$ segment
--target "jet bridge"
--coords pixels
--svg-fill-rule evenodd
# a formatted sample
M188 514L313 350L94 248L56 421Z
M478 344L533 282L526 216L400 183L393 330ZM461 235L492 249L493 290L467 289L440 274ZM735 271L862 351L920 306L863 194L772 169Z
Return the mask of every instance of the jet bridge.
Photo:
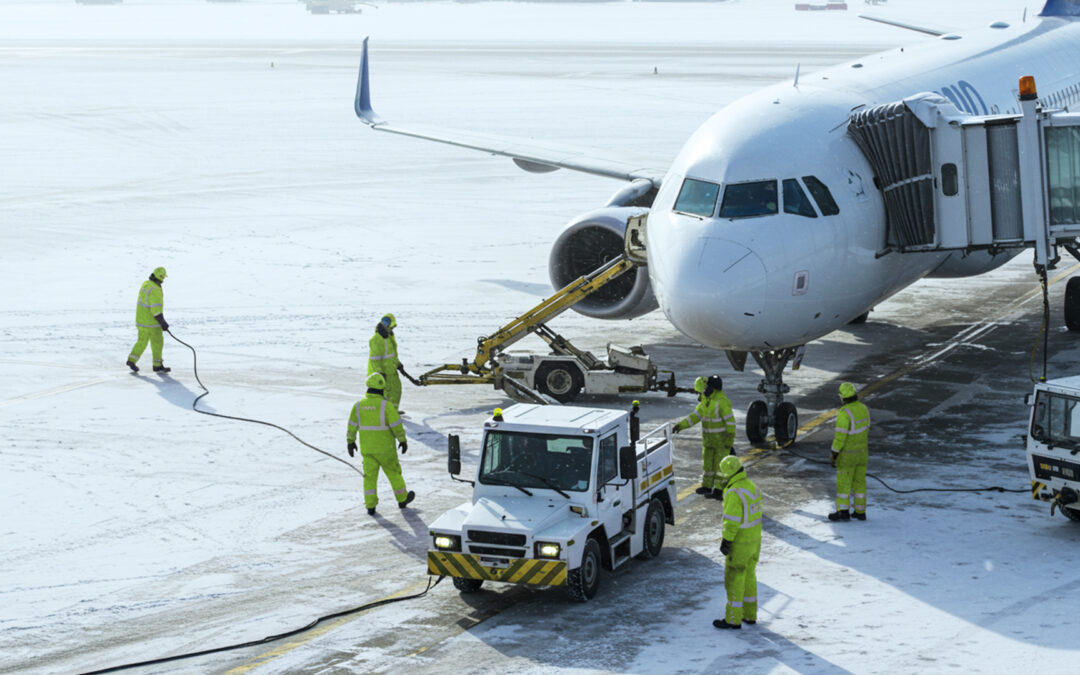
M1032 77L1021 78L1020 115L967 116L938 94L924 93L896 102L858 111L851 116L848 131L872 165L884 196L887 224L886 245L880 255L894 251L902 252L995 250L1034 247L1036 264L1044 270L1058 260L1057 247L1062 245L1075 254L1080 230L1080 114L1040 108Z

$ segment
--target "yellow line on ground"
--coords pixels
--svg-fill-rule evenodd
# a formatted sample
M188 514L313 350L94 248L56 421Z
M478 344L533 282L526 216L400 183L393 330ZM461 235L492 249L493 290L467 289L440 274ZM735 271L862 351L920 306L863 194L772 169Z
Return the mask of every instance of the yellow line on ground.
M248 672L300 647L305 645L327 633L366 614L370 609L366 611L343 617L302 634L299 638L281 645L256 657L247 663L227 671L225 675L237 675ZM426 581L399 590L382 598L379 602L418 592L427 586L428 582Z

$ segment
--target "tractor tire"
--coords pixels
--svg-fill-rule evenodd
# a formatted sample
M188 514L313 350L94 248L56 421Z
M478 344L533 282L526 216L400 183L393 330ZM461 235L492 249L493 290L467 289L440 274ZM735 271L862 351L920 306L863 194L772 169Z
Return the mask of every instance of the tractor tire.
M654 558L660 554L663 544L665 532L665 515L664 508L658 499L652 499L648 508L645 518L644 543L643 549L636 557L643 560Z
M546 361L541 363L537 369L534 381L536 389L562 403L569 403L575 400L583 387L584 379L578 367L570 363L555 361Z
M1067 329L1073 332L1080 332L1080 276L1073 276L1068 281L1066 287L1064 302L1064 318Z
M578 602L585 602L594 597L598 591L601 568L601 558L600 545L595 538L590 537L586 542L580 566L567 574L567 590L570 598Z
M483 580L470 578L452 577L453 586L462 593L473 593L479 591L483 583Z

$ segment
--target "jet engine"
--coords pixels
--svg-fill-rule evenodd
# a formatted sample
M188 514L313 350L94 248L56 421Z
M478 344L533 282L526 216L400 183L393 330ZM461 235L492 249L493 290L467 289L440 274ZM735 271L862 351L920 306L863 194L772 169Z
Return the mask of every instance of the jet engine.
M627 220L632 216L647 212L646 208L629 206L609 206L580 215L567 225L556 240L549 255L549 276L553 287L558 290L580 277L592 272L623 253ZM650 287L647 267L640 266L626 272L574 306L574 310L588 317L602 319L631 319L645 314L659 307Z

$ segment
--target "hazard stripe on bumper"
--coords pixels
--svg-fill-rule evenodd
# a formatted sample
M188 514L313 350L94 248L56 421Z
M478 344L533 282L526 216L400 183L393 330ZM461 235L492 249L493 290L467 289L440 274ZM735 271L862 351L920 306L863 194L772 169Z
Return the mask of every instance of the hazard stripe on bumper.
M428 551L428 574L533 585L557 586L566 584L567 566L565 562L530 559L511 559L508 568L484 566L477 556L469 554L439 551Z

